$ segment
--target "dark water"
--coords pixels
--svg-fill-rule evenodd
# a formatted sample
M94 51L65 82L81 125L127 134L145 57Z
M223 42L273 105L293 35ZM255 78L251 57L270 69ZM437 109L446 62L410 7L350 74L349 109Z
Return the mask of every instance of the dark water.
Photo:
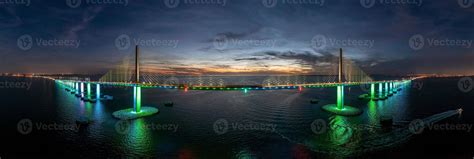
M444 130L426 127L419 133L409 130L411 121L418 119L426 122L435 121L440 125L444 124L468 126L474 123L474 91L463 93L458 87L459 78L435 78L418 80L405 84L403 90L385 101L369 102L356 99L364 91L358 86L346 87L346 104L362 109L364 112L361 116L347 117L332 115L319 109L322 105L335 103L336 99L336 88L324 88L296 90L250 91L246 93L239 91L192 91L157 89L142 89L142 105L156 107L160 110L160 114L127 122L120 121L112 117L112 112L131 107L133 99L131 88L103 88L101 93L114 96L113 102L84 103L73 95L65 91L64 87L53 81L42 79L1 77L1 81L31 83L31 88L0 88L1 104L1 141L0 158L19 157L120 158L293 158L409 158L417 157L429 158L474 158L472 146L474 139L473 132L466 129ZM75 120L82 116L87 116L94 120L89 126L80 126L78 130L58 130L57 126L75 126ZM392 116L395 125L389 129L382 128L379 121L382 116ZM17 124L28 119L33 125L30 132ZM464 108L462 116L455 115L449 110ZM175 106L169 107L162 106L165 101L173 101ZM322 100L318 104L312 104L308 101L315 98ZM46 125L44 129L37 128Z

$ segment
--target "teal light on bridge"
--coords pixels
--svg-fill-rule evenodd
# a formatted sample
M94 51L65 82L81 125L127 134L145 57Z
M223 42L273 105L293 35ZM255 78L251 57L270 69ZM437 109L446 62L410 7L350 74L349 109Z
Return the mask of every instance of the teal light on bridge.
M137 113L141 112L141 87L134 86L134 112Z
M337 87L337 108L342 110L343 108L344 110L344 85L340 85L338 86Z
M389 92L388 87L388 83L385 83L385 93L388 97Z
M75 90L78 90L79 88L79 87L78 83L73 84L75 85Z
M375 85L373 82L371 85L371 99L374 99L375 95Z
M80 83L80 92L82 97L84 97L84 93L83 95L84 89L84 84L82 83Z
M96 84L96 98L100 98L101 91L100 90L100 84Z
M91 95L91 84L89 83L87 83L87 97L90 97Z

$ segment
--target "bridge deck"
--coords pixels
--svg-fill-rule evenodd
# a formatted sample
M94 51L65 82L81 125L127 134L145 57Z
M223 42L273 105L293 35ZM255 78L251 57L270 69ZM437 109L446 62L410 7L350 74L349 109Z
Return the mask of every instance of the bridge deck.
M342 85L346 86L363 85L367 84L390 83L401 83L406 82L411 80L399 80L381 81L359 82L354 82L332 83L313 83L301 84L279 85L237 85L215 86L193 85L189 86L185 84L169 85L158 84L148 83L136 83L114 82L110 82L88 81L62 80L55 80L64 83L83 83L98 84L107 86L118 87L134 87L134 86L146 88L153 88L174 89L197 90L223 90L221 91L229 90L227 91L234 90L262 90L285 89L291 89L314 88L325 88L334 87Z

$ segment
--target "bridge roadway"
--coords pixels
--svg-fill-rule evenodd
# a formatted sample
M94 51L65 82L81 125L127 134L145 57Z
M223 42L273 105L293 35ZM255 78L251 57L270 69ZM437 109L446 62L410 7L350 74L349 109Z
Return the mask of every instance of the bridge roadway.
M189 86L185 84L169 85L164 84L142 83L110 82L88 81L64 80L60 80L54 79L54 80L64 84L68 84L71 85L75 83L83 83L98 84L105 87L105 88L110 87L132 87L153 88L172 89L195 90L219 90L223 91L242 90L265 90L288 89L292 89L315 88L327 88L341 86L346 86L363 85L392 83L396 85L408 82L414 79L402 80L395 80L379 81L357 82L347 82L339 83L335 82L329 83L313 83L301 84L279 85L237 85L215 86L193 85Z

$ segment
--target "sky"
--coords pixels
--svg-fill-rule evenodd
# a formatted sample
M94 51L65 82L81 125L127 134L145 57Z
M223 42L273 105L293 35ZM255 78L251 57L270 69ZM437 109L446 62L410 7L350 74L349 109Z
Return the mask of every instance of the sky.
M402 74L474 74L474 29L474 0L411 0L407 1L395 0L245 0L53 0L20 0L14 1L6 0L0 2L0 72L18 73L104 73L110 70L130 63L136 45L140 47L142 70L166 74L321 74L334 70L339 48L343 48L345 59L351 61L357 67L369 74L385 74L389 75Z

